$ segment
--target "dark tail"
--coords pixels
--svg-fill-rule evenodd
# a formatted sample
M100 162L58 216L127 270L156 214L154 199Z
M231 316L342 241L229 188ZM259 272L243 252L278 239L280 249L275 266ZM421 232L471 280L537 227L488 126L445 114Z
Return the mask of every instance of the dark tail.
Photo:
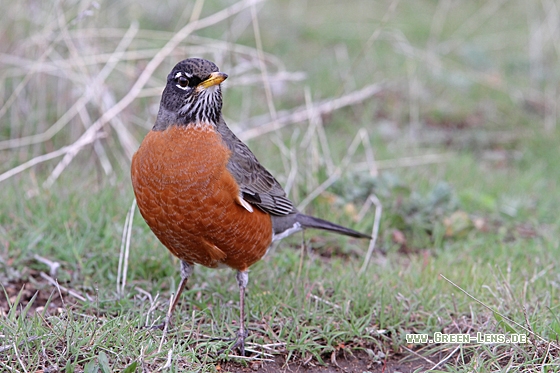
M340 234L358 238L366 238L371 239L371 236L333 223L328 221L311 216L306 215L298 213L296 217L297 222L301 224L302 228L311 228L325 230L333 232Z
M359 232L315 217L296 212L288 215L271 215L273 230L273 241L281 239L302 229L308 228L325 230L340 234L358 238L366 238L371 239L371 236Z

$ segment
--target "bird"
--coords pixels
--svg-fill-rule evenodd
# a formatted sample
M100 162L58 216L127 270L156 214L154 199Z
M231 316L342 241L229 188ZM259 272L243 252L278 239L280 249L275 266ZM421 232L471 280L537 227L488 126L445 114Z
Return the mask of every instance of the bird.
M181 261L181 280L165 317L164 328L168 327L180 296L196 264L212 268L228 267L235 270L239 291L239 327L232 350L237 348L245 356L245 339L248 334L245 324L245 291L248 284L248 269L265 255L272 242L307 228L325 230L357 238L372 238L368 235L303 213L296 209L279 182L257 159L248 147L229 129L222 115L222 96L221 83L229 77L212 62L201 58L188 58L176 64L167 77L155 123L133 156L131 164L131 180L140 213L154 234L169 251Z

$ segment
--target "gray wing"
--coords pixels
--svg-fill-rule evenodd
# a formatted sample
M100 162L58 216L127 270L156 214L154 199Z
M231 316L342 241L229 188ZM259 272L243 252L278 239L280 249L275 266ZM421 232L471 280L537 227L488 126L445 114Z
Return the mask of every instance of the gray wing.
M277 180L259 162L247 146L240 140L235 135L227 126L222 118L217 127L218 133L220 133L224 142L231 152L231 156L227 166L228 171L231 173L239 185L242 196L246 201L264 211L274 215L285 215L297 212L292 203L288 198L284 190Z

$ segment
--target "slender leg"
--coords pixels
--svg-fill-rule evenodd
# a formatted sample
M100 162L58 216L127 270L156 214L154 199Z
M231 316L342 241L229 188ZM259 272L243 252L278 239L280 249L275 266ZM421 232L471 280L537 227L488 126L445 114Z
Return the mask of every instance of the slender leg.
M240 328L237 334L236 341L232 349L239 347L242 356L245 356L244 341L248 334L245 328L245 314L244 310L245 292L248 282L248 271L238 271L236 276L239 287L240 295Z
M190 264L184 261L181 261L181 280L178 288L176 293L170 301L173 303L170 306L166 315L165 321L163 326L164 334L166 333L168 328L171 321L172 315L177 304L181 294L185 287L189 278L193 271L193 265Z

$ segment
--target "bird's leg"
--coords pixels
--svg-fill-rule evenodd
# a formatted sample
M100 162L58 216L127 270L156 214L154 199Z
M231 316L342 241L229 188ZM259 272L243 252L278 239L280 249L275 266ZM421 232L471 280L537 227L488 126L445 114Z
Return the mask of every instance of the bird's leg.
M164 334L166 333L169 327L174 310L176 307L181 294L185 287L189 278L193 271L193 265L190 264L184 261L181 261L181 280L179 286L175 295L170 300L171 303L165 318L164 324L156 326L156 328L163 328Z
M248 282L248 271L238 271L236 278L239 286L240 296L240 327L237 336L236 341L232 348L233 349L239 347L242 356L245 356L244 342L247 335L247 331L245 328L245 314L244 310L245 290L247 286Z

